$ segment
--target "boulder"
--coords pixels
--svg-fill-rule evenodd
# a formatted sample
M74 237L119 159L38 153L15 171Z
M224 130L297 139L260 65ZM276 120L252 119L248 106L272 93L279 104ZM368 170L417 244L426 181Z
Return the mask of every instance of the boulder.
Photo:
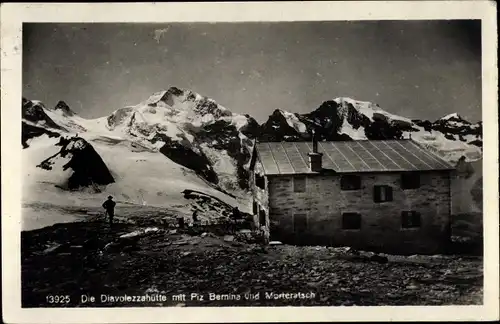
M161 230L156 227L149 227L144 229L143 229L124 234L119 237L121 239L125 239L135 237L139 237L137 238L143 237L149 234L154 233L160 232Z
M232 235L225 235L223 239L225 240L223 241L230 242L234 241L234 236Z
M53 245L45 249L45 250L41 253L45 255L50 254L58 253L60 251L65 247L63 246L65 245L56 243L56 244Z
M180 240L175 242L174 242L171 244L178 245L187 245L190 243L186 240Z
M375 121L376 120L384 122L388 122L388 117L385 115L380 113L374 112L373 115L372 119Z
M111 252L126 251L132 250L137 248L138 243L140 239L140 236L121 236L116 240L105 245L103 249L105 251Z

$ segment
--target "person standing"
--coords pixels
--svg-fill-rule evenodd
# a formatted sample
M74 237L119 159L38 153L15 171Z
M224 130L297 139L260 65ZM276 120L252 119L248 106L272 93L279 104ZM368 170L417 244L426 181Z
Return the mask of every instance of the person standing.
M114 208L116 204L112 199L114 198L112 196L108 196L108 199L104 202L102 206L106 211L107 214L109 218L110 227L113 223L114 212Z
M198 218L198 210L195 210L192 215L193 224L198 224L199 219Z

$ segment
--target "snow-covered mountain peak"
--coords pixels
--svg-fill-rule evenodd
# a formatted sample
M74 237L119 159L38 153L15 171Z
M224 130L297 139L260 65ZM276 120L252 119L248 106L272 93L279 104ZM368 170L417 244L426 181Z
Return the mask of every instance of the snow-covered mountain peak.
M347 107L348 105L352 105L355 109L362 111L360 110L380 110L380 107L376 104L371 102L365 101L361 101L348 97L338 97L332 100L334 101L342 107Z
M59 101L53 109L49 109L49 110L62 114L62 115L67 117L76 115L76 113L70 109L70 107L63 101Z
M244 166L249 160L252 143L248 136L254 137L258 136L258 123L248 115L233 113L213 100L189 90L172 87L167 90L153 93L149 98L134 106L130 106L118 109L104 120L106 130L114 136L128 139L155 152L161 152L174 162L196 171L204 178L225 188L234 187L234 181L245 182L245 171Z
M167 90L154 93L147 99L137 105L121 108L115 111L112 115L108 117L108 125L110 129L114 129L120 126L129 127L134 125L139 125L151 127L159 127L164 130L174 123L178 126L186 125L191 128L199 128L222 120L230 123L240 129L247 125L249 117L242 115L233 113L224 107L216 103L214 100L196 93L190 90L182 89L176 87L172 87Z
M455 112L456 113L452 113L445 116L439 119L441 119L441 120L458 119L462 119L462 118L459 114Z
M410 119L400 116L392 114L382 109L378 104L367 101L363 101L357 100L347 97L341 97L333 99L340 106L338 109L344 116L348 114L350 108L352 114L354 110L360 114L364 115L372 121L376 121L378 119L383 119L390 122L393 121L411 123Z
M48 114L49 112L43 103L37 100L29 100L23 97L22 100L22 117L23 121L30 124L52 129L61 129L62 127L55 122Z
M216 103L213 99L206 97L187 89L182 89L175 87L171 87L166 91L158 92L154 94L143 103L153 107L161 106L187 112L195 115L202 116L209 114L213 115L214 118L218 118L224 116L230 116L233 114L224 107Z
M435 122L447 123L451 125L455 125L456 126L460 124L461 125L469 125L473 124L463 118L462 116L457 113L451 113L453 114L449 114L441 118L437 121Z

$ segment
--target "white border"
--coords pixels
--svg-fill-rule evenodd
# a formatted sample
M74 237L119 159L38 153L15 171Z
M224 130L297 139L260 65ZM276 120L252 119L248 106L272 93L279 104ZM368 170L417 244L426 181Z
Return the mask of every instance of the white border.
M496 54L497 50L496 1L383 1L360 2L343 2L187 3L150 3L48 4L1 4L1 109L2 221L2 263L3 307L4 321L11 323L99 323L186 322L315 321L464 320L496 320L499 315L499 284L498 161L498 115ZM306 21L329 20L398 20L403 19L482 19L482 50L484 153L484 169L489 173L484 178L484 236L485 240L484 271L484 284L485 304L481 306L408 306L394 307L388 306L366 307L260 307L256 309L249 307L130 308L60 309L21 309L20 266L20 244L21 186L20 175L21 147L20 143L21 125L20 121L22 22L179 22Z

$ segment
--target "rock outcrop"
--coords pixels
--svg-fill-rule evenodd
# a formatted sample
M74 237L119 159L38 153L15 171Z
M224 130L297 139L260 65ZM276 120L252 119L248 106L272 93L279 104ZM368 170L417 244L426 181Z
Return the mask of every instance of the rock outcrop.
M113 177L102 159L92 146L84 139L79 137L67 138L61 137L57 145L61 145L61 150L57 153L41 162L38 167L51 171L56 159L63 158L70 159L61 167L65 170L69 168L73 170L73 174L67 180L66 189L74 190L83 187L92 186L97 189L96 185L106 185L114 182Z

